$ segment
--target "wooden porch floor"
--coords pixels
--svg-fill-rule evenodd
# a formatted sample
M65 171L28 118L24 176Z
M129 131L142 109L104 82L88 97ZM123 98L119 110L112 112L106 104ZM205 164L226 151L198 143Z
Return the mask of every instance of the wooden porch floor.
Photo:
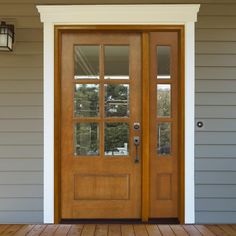
M166 225L144 224L135 224L131 225L125 224L86 224L68 225L62 224L64 225L0 225L0 235L3 236L45 236L52 236L50 235L59 236L176 236L174 235L180 236L191 235L196 236L200 235L207 236L224 236L228 235L232 236L236 236L236 225Z

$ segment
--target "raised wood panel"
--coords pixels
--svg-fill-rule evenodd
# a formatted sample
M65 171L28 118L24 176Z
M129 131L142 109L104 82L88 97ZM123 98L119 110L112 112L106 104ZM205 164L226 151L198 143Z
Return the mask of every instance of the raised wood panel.
M1 198L0 203L0 211L28 211L26 210L34 211L38 211L42 210L43 206L43 199L41 198Z
M35 105L42 106L43 102L43 95L41 94L0 94L0 106L25 106L29 105L30 106Z
M43 185L0 185L0 198L25 198L23 197L32 198L43 198Z
M201 199L197 198L196 201L196 207L198 210L199 211L236 211L236 199L207 199Z
M172 174L164 173L162 174L157 174L156 179L156 199L159 200L171 200L172 198Z
M196 67L196 78L197 80L202 79L223 80L221 79L228 80L230 79L235 80L236 78L236 68L232 67Z
M196 118L198 119L201 118L213 118L217 119L222 118L229 119L236 118L236 106L196 106L195 109Z
M201 16L211 16L209 15L216 16L227 16L231 15L235 16L236 14L236 4L202 4L198 15Z
M198 170L203 171L236 171L236 158L234 159L229 159L222 157L222 159L214 159L212 158L208 159L204 158L198 159L195 160L195 170L198 171Z
M236 158L236 146L234 145L196 145L195 148L195 156L198 157L223 158Z
M75 200L127 200L131 197L129 196L130 188L130 182L129 175L75 175L74 180L75 178L75 185L74 189L75 193Z
M34 223L43 223L43 211L0 211L0 221L2 224L11 222L12 223L25 223L29 224Z
M17 44L19 42L39 42L43 44L43 29L31 28L27 28L29 29L21 28L23 29L16 28L16 34L15 34Z
M16 119L4 119L6 120L1 119L0 124L0 132L42 132L43 130L43 120L41 119L34 120L32 119L26 119L22 120Z
M223 41L234 42L236 37L236 29L224 29L226 28L216 29L209 28L205 29L196 29L196 41Z
M236 54L236 42L196 42L196 53L199 54Z
M219 145L226 144L224 145L236 144L236 132L197 132L195 136L196 138L196 144L221 144Z
M5 80L0 81L0 93L38 93L42 93L43 91L43 81L37 81L39 80L31 81L22 81L18 80L14 81L13 80L9 81Z
M222 29L226 28L231 29L236 28L236 16L200 16L202 17L198 17L198 20L196 24L196 28L209 28Z
M27 184L42 185L43 183L43 172L36 172L32 171L22 172L12 172L8 171L10 172L0 172L0 184L8 185L12 184L17 185L23 185Z
M29 68L34 67L42 68L43 64L43 56L41 55L29 55L31 56L25 55L14 55L8 54L6 55L0 54L0 60L1 62L0 67L16 68L21 67Z
M216 223L223 224L230 224L230 223L234 224L235 222L236 216L236 212L218 211L220 212L216 211L212 212L206 211L202 212L196 211L195 215L196 219L196 223L201 223L218 224Z
M195 88L197 92L214 92L218 93L227 92L231 92L236 93L236 80L224 80L222 77L222 80L216 80L216 81L212 79L210 80L196 80L196 86Z
M21 55L19 54L26 55L43 54L43 43L39 42L18 42L14 45L14 49L13 54L16 55Z
M43 107L41 106L12 106L6 107L8 106L2 106L0 110L0 119L30 119L28 120L36 119L41 119L41 121L37 120L36 120L36 124L38 122L43 122Z
M225 105L229 106L236 105L236 93L196 93L195 97L196 99L195 105Z
M0 139L0 145L42 145L43 143L43 134L41 133L20 133L22 132L14 133L13 132L11 133L1 132Z
M236 55L196 55L196 66L215 66L215 67L219 66L228 67L233 66L231 67L236 67Z
M208 184L215 185L213 184L219 185L217 184L221 185L226 184L226 185L231 184L236 185L236 172L230 172L224 171L226 172L220 171L222 172L217 171L213 171L209 172L205 171L196 171L195 178L195 183L198 184Z
M236 200L236 185L196 185L195 194L196 198L219 198L217 199L224 198L235 198Z
M27 170L36 171L43 171L43 159L21 159L17 158L19 159L0 159L0 171L29 171Z
M231 132L236 131L236 119L201 119L201 120L204 124L205 125L201 128L196 127L195 131L199 132L203 132L207 131L207 132L211 131L215 132L218 131L227 132L227 131ZM199 120L198 118L197 120Z
M29 81L36 80L43 80L43 68L32 68L26 67L14 69L8 68L1 68L0 66L0 81L3 80L8 80L6 81L12 80L16 81L17 80L31 80Z

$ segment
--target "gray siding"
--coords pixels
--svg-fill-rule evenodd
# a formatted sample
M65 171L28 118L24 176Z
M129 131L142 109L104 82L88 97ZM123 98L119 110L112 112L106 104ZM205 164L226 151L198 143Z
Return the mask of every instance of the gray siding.
M205 123L202 129L196 129L196 160L195 164L196 194L196 223L236 223L236 96L236 0L147 0L101 0L35 0L0 0L0 18L12 19L16 26L16 43L13 53L0 53L0 186L0 223L39 223L43 221L43 109L43 89L42 85L43 69L43 35L42 28L35 4L64 4L135 3L202 3L196 27L196 120L201 120Z
M196 223L236 223L236 129L236 1L235 4L202 4L198 23L196 25L196 111L196 120L200 120L204 122L204 127L201 129L196 128L195 171L196 185L195 192L196 200L195 204L196 208Z

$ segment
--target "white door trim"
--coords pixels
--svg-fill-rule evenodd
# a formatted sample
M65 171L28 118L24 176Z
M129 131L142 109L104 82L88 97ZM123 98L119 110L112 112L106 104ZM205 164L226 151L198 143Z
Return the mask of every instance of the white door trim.
M197 20L197 16L200 6L199 4L151 5L66 5L51 5L37 6L41 19L44 24L44 223L54 223L54 25L107 25L111 24L116 25L171 25L176 24L185 26L185 99L185 128L185 223L195 223L194 179L194 113L195 69L195 54L194 49L195 45L194 24Z

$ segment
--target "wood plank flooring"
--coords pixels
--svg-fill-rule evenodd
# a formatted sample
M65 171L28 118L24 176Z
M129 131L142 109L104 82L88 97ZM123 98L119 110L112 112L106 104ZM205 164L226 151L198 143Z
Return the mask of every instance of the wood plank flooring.
M127 224L76 224L70 225L66 224L56 225L22 225L18 224L10 225L6 225L0 224L0 235L3 236L56 236L188 236L186 235L195 236L236 236L236 225L166 225L144 224L135 224L131 225Z

